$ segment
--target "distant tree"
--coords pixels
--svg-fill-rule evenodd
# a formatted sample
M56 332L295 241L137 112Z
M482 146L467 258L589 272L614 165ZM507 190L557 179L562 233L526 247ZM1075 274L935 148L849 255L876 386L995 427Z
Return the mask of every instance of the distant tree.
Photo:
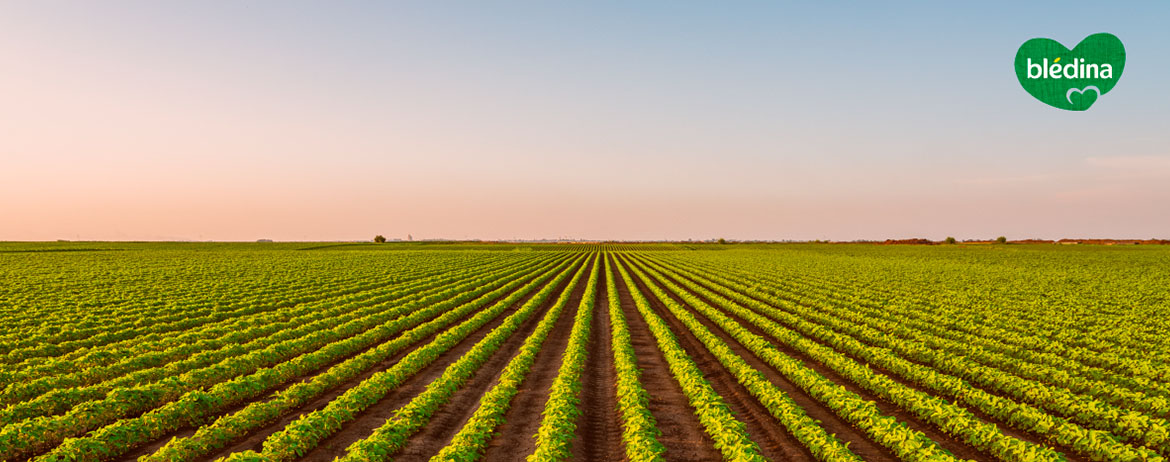
M719 238L717 242L719 244L724 245L722 244L727 244L727 241L723 238Z
M377 235L376 237L375 235L374 242L377 243L383 243L387 242L385 237L381 235Z
M996 243L999 244L1005 244L1007 243L1007 239L1005 236L1001 236L996 239Z
M953 237L947 237L944 242L947 244L956 244L957 240Z

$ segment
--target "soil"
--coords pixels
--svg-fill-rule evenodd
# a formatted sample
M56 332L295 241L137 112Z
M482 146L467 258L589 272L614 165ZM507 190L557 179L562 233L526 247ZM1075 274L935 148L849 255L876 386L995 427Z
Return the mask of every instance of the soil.
M208 461L235 452L251 449L259 451L263 440L300 416L324 407L328 402L376 373L390 368L409 353L432 340L438 333L430 335L375 365L371 369L327 392L319 398L284 415L275 423L254 431L238 443L217 452ZM266 394L230 407L219 415L228 415L238 411L256 402L266 402L274 399L275 394L298 383L307 382L336 365L373 349L385 342L378 342L349 355L344 356L323 366L312 373L297 377L273 388ZM172 439L188 437L195 433L195 428L188 427L166 435L146 445L140 447L116 459L120 462L132 462L144 455L152 454ZM470 317L468 314L451 325L456 325ZM423 320L420 324L428 322L434 318ZM214 422L213 418L207 420L206 423ZM393 341L392 337L384 341Z
M513 460L535 453L536 441L534 437L539 428L552 385L558 375L573 326L578 306L584 295L584 291L592 266L590 265L575 289L554 326L535 357L532 367L522 382L504 417L504 422L496 428L495 435L484 452L482 461Z
M327 403L375 373L388 369L416 348L430 342L438 333L428 336L378 364L363 374L334 388L319 398L282 416L277 422L255 431L236 444L215 453L209 461L229 453L254 448L258 451L264 439L301 415L324 407ZM297 377L269 390L265 395L230 407L218 415L227 415L238 411L255 402L265 402L273 399L275 394L288 388L295 384L310 381L319 374L338 364L375 348L383 342L378 342L352 354L337 359L308 374ZM153 453L173 439L189 437L195 433L196 428L186 427L157 439L148 444L139 447L113 460L124 462L136 461L139 457ZM453 326L471 317L469 314L449 325ZM509 292L489 302L493 303L513 292ZM431 321L433 317L420 321L419 325ZM209 418L206 423L214 422Z
M761 454L769 460L811 462L817 460L797 440L788 433L762 404L726 370L718 360L662 302L647 287L644 282L631 272L631 276L635 278L635 284L650 302L653 309L669 326L684 349L703 373L705 378L716 392L724 398L738 420L744 423L749 437L759 445ZM770 380L775 383L779 374L768 374L759 361L752 361L753 355L733 340L719 336L730 345L733 351L758 370L764 371ZM864 453L858 449L868 449L864 444L868 441L859 441L864 445L859 448L858 442L854 441L849 445L857 454L868 460L882 460L895 461L897 458L887 458L879 451ZM836 433L844 440L847 435L826 425L828 433ZM706 327L717 334L723 333L716 327L704 322ZM700 314L695 317L705 320ZM791 395L792 391L784 390Z
M244 439L205 458L205 460L212 461L231 453L249 450L260 451L266 439L303 415L325 408L330 402L375 374L390 369L400 360L418 348L432 341L439 333L435 333L425 338L376 365L376 366L295 410L286 414L271 424L251 433ZM377 413L392 398L424 378L428 377L421 387L442 373L446 366L464 353L488 332L535 294L533 292L508 308L482 328L467 337L399 387L385 398L365 411L337 435L322 442L323 446L352 430L356 423ZM455 326L474 315L469 314L450 326ZM506 298L507 294L501 295L498 299ZM398 406L394 406L390 411L396 410ZM346 445L339 449L344 452Z
M617 376L611 346L612 334L608 308L607 273L603 270L600 276L590 338L587 347L588 354L582 374L582 386L579 407L582 413L577 422L576 436L571 444L572 461L626 461L624 445L621 439L621 424L616 391Z
M772 342L784 353L800 360L804 365L813 369L822 375L867 400L874 401L882 412L907 423L910 428L920 431L956 456L964 459L989 460L995 458L956 438L952 437L940 431L934 426L919 419L912 413L858 386L826 366L778 342ZM962 406L983 421L995 424L1002 433L1008 436L1039 445L1051 447L1064 455L1070 462L1087 462L1087 460L1068 447L1045 441L1041 436L1015 429L1003 422L993 418L978 410ZM876 365L842 351L833 349L839 353L869 367L873 371L887 376L899 384L924 393L937 396L938 395ZM726 315L734 319L754 333L766 338L771 338L768 334L750 324L732 313L724 311ZM757 301L779 309L765 300L743 294ZM809 340L827 347L832 347L817 339L806 336ZM710 301L700 296L702 300L713 306Z
M614 276L620 307L627 320L643 386L650 391L648 407L657 422L666 459L673 461L712 461L723 460L673 375L647 324L635 306L630 290L639 290L650 302L652 311L661 316L715 391L721 395L768 460L811 462L816 460L718 360L634 273L635 285L628 288L615 269L619 263L629 270L645 258L606 256L615 268L613 274L600 273L579 397L580 414L570 452L575 461L626 461L616 389L616 374L611 346L612 334L608 310L606 279ZM558 374L590 268L587 262L585 272L538 354L482 458L488 462L521 460L534 452L537 432L552 384ZM498 383L500 373L568 285L568 277L555 291L451 398L420 431L410 437L395 461L426 461L439 452L478 409L482 396ZM344 455L350 444L369 436L397 411L535 294L534 290L428 365L298 461L329 461ZM864 460L894 462L897 456L814 399L672 292L670 296L749 364L801 406L807 414ZM860 387L823 364L779 342L755 326L689 289L683 290L721 311L751 332L772 341L778 350L875 405L883 412L923 434L960 459L991 460L995 458L943 432L930 423ZM377 373L391 368L411 352L435 339L434 333L264 427L253 432L228 447L198 460L209 461L240 451L260 449L267 438L301 416L326 407L328 403ZM1072 462L1088 461L1068 448L1048 442L1042 436L1018 430L971 408L973 415L998 427L1006 435L1060 451ZM195 430L186 427L114 460L129 462L153 452L173 438L192 435ZM911 389L939 396L888 371L839 350L837 351ZM272 389L277 391L312 378L336 364L368 350L367 348ZM649 279L656 283L689 281L706 287L684 271L681 275ZM234 412L251 403L273 399L268 395L233 407L224 414ZM767 305L781 309L766 298L743 294ZM469 314L449 326L471 318Z
M472 379L458 390L447 404L441 407L432 417L431 421L420 431L409 438L402 451L393 457L395 461L427 461L451 441L479 407L481 397L496 384L503 369L512 358L567 286L571 278L566 278L554 291L544 304L524 322L475 374ZM337 453L322 459L306 459L309 460L332 460ZM403 400L402 404L409 402L408 398ZM427 380L422 386L431 381Z
M655 419L660 432L659 441L665 448L665 459L673 461L686 461L705 462L722 460L722 455L714 446L714 442L701 425L681 387L671 374L667 363L647 325L636 308L628 288L619 276L615 276L623 311L630 329L631 342L642 373L641 379L643 387L650 392L648 408Z

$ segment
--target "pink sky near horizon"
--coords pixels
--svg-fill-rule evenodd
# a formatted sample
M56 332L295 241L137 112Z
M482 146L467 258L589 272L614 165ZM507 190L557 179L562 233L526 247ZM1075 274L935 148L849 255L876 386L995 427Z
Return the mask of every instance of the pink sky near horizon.
M872 62L865 78L890 92L850 88L832 74L809 80L786 71L782 60L762 65L756 51L737 47L759 37L724 38L705 49L679 48L656 34L631 51L632 30L619 29L622 40L597 37L582 44L541 28L509 27L516 37L477 38L461 19L411 10L372 25L350 16L287 11L139 4L139 8L41 8L31 4L0 6L0 62L12 64L0 78L0 240L352 240L374 236L467 239L758 239L1013 238L1170 238L1170 136L1166 96L1142 91L1160 86L1156 64L1133 63L1115 91L1085 113L1065 113L1037 103L1019 89L1010 66L1017 35L1005 34L992 51L971 48L973 100L949 90L928 70L911 85ZM964 42L938 44L940 48L978 46ZM1138 23L1128 36L1140 37L1147 27ZM1166 50L1145 44L1146 56ZM1140 40L1126 46L1143 52Z

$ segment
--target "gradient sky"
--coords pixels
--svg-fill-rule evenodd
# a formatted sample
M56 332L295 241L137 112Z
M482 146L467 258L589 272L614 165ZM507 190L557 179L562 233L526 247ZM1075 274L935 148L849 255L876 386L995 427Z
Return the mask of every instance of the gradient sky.
M98 239L295 240L367 239L373 236L429 238L784 239L985 238L1170 237L1170 2L1114 3L921 2L893 8L866 3L844 6L706 2L296 2L65 2L0 2L0 240ZM1129 56L1119 85L1087 112L1065 112L1037 102L1019 86L1012 66L1017 47L1031 37L1050 37L1070 47L1095 32L1112 32L1124 42Z

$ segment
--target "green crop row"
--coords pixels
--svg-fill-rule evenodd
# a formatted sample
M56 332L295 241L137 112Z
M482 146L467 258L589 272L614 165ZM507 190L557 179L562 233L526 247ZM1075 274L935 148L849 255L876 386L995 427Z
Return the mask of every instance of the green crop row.
M0 425L0 460L99 461L121 459L137 449L159 447L140 459L149 462L195 461L271 431L260 450L227 454L232 462L297 460L340 433L384 424L347 448L346 462L396 459L419 432L448 412L472 416L433 460L477 460L503 427L545 355L562 355L539 422L532 454L506 454L531 461L566 461L581 445L620 444L629 462L664 461L699 442L663 436L656 421L682 411L727 460L764 460L764 442L743 423L753 416L785 432L816 460L858 461L874 448L906 461L955 461L947 448L975 459L1011 462L1165 462L1170 456L1170 302L1165 288L1167 251L1160 247L783 245L737 244L459 245L340 245L301 251L302 245L110 244L128 252L0 253ZM596 354L613 354L614 430L603 442L581 437L586 364ZM633 340L637 337L683 391L681 408L650 412L652 391L644 387ZM569 327L565 351L538 353L555 326ZM496 377L500 378L481 396L469 388L473 376ZM599 345L593 325L606 313L611 341ZM368 413L387 404L407 402L386 420ZM69 248L69 244L0 244L3 248ZM475 409L452 409L452 399L480 399ZM737 416L729 402L767 413ZM828 433L842 424L850 426L848 439ZM739 383L705 381L709 371ZM568 306L572 293L586 293L578 306ZM287 426L277 422L306 412Z
M19 369L5 372L2 377L11 383L0 397L0 403L12 403L28 397L11 389L18 384L46 376L82 371L90 384L105 372L100 367L119 362L132 362L140 356L153 353L146 362L155 363L171 357L164 355L156 360L157 352L193 343L226 333L236 330L241 320L250 321L256 324L288 319L289 311L320 303L350 304L377 297L386 291L376 289L388 287L385 281L332 290L322 289L309 296L286 295L271 303L234 309L209 311L208 315L200 316L198 311L187 313L183 320L171 324L147 322L154 319L137 317L138 333L120 341L81 348L70 348L69 342L62 345L69 352L59 356L43 358L41 363L31 365L32 359L19 364ZM433 278L445 276L441 261L422 266L422 271L401 286L389 285L397 291L421 284L429 284ZM115 368L116 373L124 368Z
M170 323L158 322L145 323L121 330L107 329L96 334L75 340L60 342L44 342L37 345L10 351L0 358L0 362L9 363L19 363L20 370L28 370L30 365L25 360L41 357L51 357L55 360L67 359L82 352L89 354L88 348L101 347L103 351L113 344L138 346L146 339L140 338L146 334L157 335L169 333L186 333L195 328L206 324L236 319L241 316L275 310L289 305L285 298L273 303L246 306L235 310L222 310L210 309L205 316L194 310L187 311ZM329 298L375 288L386 283L363 284L362 288L352 288L342 289L341 293L320 293L315 290L313 294L304 295L293 300L296 304ZM443 272L442 262L436 260L434 265L424 265L425 271L419 275L425 277ZM128 319L140 320L141 316L126 315Z
M911 324L901 321L888 320L881 322L881 313L830 307L822 311L855 324L895 334L888 345L881 346L892 348L900 354L923 364L960 377L970 382L1056 414L1090 428L1112 432L1123 440L1151 448L1164 455L1170 454L1170 422L1158 416L1167 414L1170 404L1165 398L1148 398L1139 393L1119 395L1118 387L1084 379L1068 379L1060 383L1045 379L1060 372L1054 368L1038 366L1032 368L1031 379L1016 374L1026 369L1020 363L972 346L968 342L950 340L910 329ZM1092 396L1104 396L1103 400ZM899 337L905 340L895 342Z
M869 312L898 325L904 333L909 328L966 345L975 346L995 357L984 364L1008 368L1024 377L1043 381L1053 385L1075 387L1074 391L1108 399L1115 404L1123 406L1138 406L1163 418L1170 412L1170 401L1153 397L1170 398L1170 382L1157 380L1153 369L1142 369L1134 359L1149 360L1148 355L1140 358L1122 358L1115 352L1092 351L1085 348L1069 348L1058 341L1037 336L1035 332L1022 334L1008 329L1013 326L984 325L971 322L955 322L956 311L920 301L914 309L893 310L890 305L871 300L871 295L845 295L822 287L803 285L794 289L809 296L820 295L823 300L836 306L864 307ZM792 299L791 294L775 293L774 295ZM1110 362L1102 364L1108 358L1117 358Z
M1023 461L1064 460L1063 456L1048 448L1039 447L1004 435L993 425L982 422L967 411L944 400L906 387L843 356L817 346L766 318L720 295L730 295L741 300L750 299L712 284L714 292L703 285L690 281L688 277L700 282L700 277L692 274L683 276L668 269L660 267L684 286L751 324L787 346L808 355L851 381L908 411L946 433L960 438L974 447L996 455L1001 460ZM691 298L688 302L714 309L700 300ZM708 311L717 316L721 316L714 311ZM771 355L765 350L763 354Z
M624 443L626 455L630 462L661 462L665 460L663 454L666 448L657 440L660 434L655 419L648 408L649 395L641 383L641 372L638 367L635 352L632 346L628 323L622 310L615 274L610 265L611 258L604 258L607 289L608 307L612 332L611 345L616 373L616 393L622 424L622 439Z
M8 352L35 346L87 339L124 330L154 326L135 322L146 315L158 320L157 324L165 324L205 315L214 311L228 311L224 305L239 308L260 304L272 304L280 302L277 295L298 298L326 290L344 289L362 284L373 287L370 280L348 275L335 275L327 280L323 278L299 279L294 278L270 280L262 286L257 280L240 292L217 290L218 280L204 275L196 275L171 288L167 301L146 302L146 294L155 287L132 286L133 281L113 286L108 283L88 285L89 292L76 294L96 299L89 303L82 302L72 306L54 307L50 313L41 312L47 309L39 306L18 317L9 315L6 320L12 329L0 334L0 351ZM94 295L112 289L119 290L120 299L103 297L99 303ZM46 314L60 314L62 309L82 315L80 319L58 316L45 317ZM209 292L230 298L209 297ZM399 277L409 278L411 271L407 271Z
M1125 441L1147 446L1165 455L1170 454L1170 422L1156 415L1166 415L1170 402L1164 398L1150 398L1134 393L1119 395L1117 387L1069 377L1063 383L1045 379L1060 371L1046 366L1033 367L1030 374L1019 374L1026 369L1020 362L988 352L965 342L945 339L909 329L909 323L881 319L880 314L856 310L826 309L825 312L858 326L864 326L891 334L891 341L882 345L920 363L962 378L973 384L989 389L1056 414L1088 427L1112 432Z
M543 411L541 424L536 434L536 448L534 453L528 456L527 460L531 462L547 462L568 460L571 456L570 451L576 428L576 420L581 414L578 406L580 402L581 378L588 352L587 348L591 333L591 323L594 316L598 275L602 265L599 257L594 259L593 270L577 312L566 349L562 357L562 363L550 389L548 400Z
M38 451L60 444L65 438L107 425L130 414L145 412L181 398L190 401L200 399L198 388L213 385L231 396L253 396L281 382L272 382L281 375L273 371L294 367L296 363L280 364L297 356L362 332L422 307L448 298L460 296L475 283L466 283L390 310L378 309L337 326L334 318L327 318L304 326L302 335L235 358L231 358L203 369L168 378L156 383L112 390L105 399L81 404L63 415L39 417L7 426L0 432L0 448L7 449L0 458L26 457ZM252 374L272 384L262 388L256 388L261 381L242 374ZM200 409L208 403L193 405L195 409ZM183 403L171 407L184 407ZM377 338L364 339L371 342ZM190 399L183 394L192 394Z
M70 460L98 460L122 454L138 444L145 443L184 426L195 426L231 406L260 396L267 390L291 379L306 374L384 340L475 297L482 295L502 283L488 280L477 280L479 288L453 287L441 296L424 298L403 306L379 318L392 318L383 324L362 332L365 328L351 323L334 329L326 336L334 340L322 348L269 368L259 369L255 373L218 384L205 391L197 390L185 394L180 398L134 419L125 419L104 427L82 438L71 439L36 460L54 461L62 458ZM249 358L245 355L239 360L246 363Z
M930 370L950 374L1025 401L1040 404L1039 408L979 390L969 404L987 412L984 407L1020 409L1020 411L1007 413L1003 421L1017 428L1047 434L1060 430L1060 434L1050 434L1050 439L1100 457L1111 457L1118 454L1151 453L1148 449L1119 444L1118 440L1140 442L1166 456L1170 428L1164 420L1152 418L1135 411L1121 409L1081 396L1075 396L1065 390L1021 379L993 368L982 366L961 356L946 354L922 344L916 344L879 332L869 325L870 321L854 311L840 309L810 300L809 305L818 308L811 311L791 303L786 305L803 319L812 320L878 347L888 349L925 366ZM1052 410L1073 418L1064 418L1046 413L1043 409ZM1077 425L1076 421L1089 424L1090 429ZM1107 433L1114 430L1121 437ZM964 388L972 388L965 380Z
M67 383L88 381L97 374L91 369L84 369L75 373L47 378L56 380L51 382L43 380L28 382L29 386L38 385L33 391L40 391L47 386L54 388L34 399L12 405L0 411L0 424L12 424L28 418L65 412L80 403L101 399L114 389L153 382L203 368L282 342L290 341L325 326L325 321L315 322L325 317L332 326L365 314L384 310L383 305L411 297L424 297L451 290L443 285L454 283L468 288L467 279L485 276L461 272L453 277L444 277L404 287L373 299L364 301L365 308L356 309L363 305L340 304L330 308L317 304L310 304L289 311L284 320L242 319L232 326L225 338L196 342L197 345L210 346L219 345L222 349L193 354L185 346L173 347L180 352L164 351L166 356L188 354L183 360L161 366L148 368L94 385L69 388ZM486 273L486 277L517 271L514 266ZM18 387L10 387L10 391L25 390Z
M798 290L805 297L829 304L877 329L914 341L921 342L930 349L962 355L985 366L991 367L1052 386L1066 388L1072 392L1097 398L1113 405L1144 412L1155 418L1164 418L1170 414L1170 383L1147 380L1137 381L1134 377L1067 359L1059 355L1034 351L1033 347L1051 342L1033 339L1027 341L1030 348L1008 345L994 340L993 329L983 328L974 333L955 328L953 324L942 322L952 315L950 310L935 308L928 311L891 312L888 308L854 297L844 301L834 293L823 288L802 286ZM1099 416L1089 416L1090 421L1080 421L1086 425L1101 419ZM792 300L792 295L771 293Z
M863 430L877 442L886 446L903 460L923 461L928 460L940 461L948 460L937 445L923 435L903 426L895 419L881 414L874 406L789 357L782 354L765 340L751 333L733 321L714 312L709 306L678 288L649 268L644 268L685 302L698 310L747 348L776 369L811 396ZM643 283L667 308L719 361L779 422L819 460L832 461L857 461L862 460L847 448L846 444L829 434L794 401L761 372L753 368L721 339L704 326L689 312L642 272L636 264L630 268Z
M1085 305L1080 299L1086 295L1083 291L1046 290L1042 293L1048 299L1071 293L1075 299L1060 303L1044 302L1062 310L1056 312L1045 310L1038 314L1033 309L1008 309L1003 303L971 305L978 302L956 297L952 294L930 292L930 298L923 295L925 287L920 284L865 284L854 281L838 285L823 278L795 277L790 273L776 273L775 277L769 277L769 284L787 288L779 296L790 297L794 294L810 294L806 298L823 299L838 299L854 304L873 300L879 293L888 295L871 306L899 316L934 318L935 313L945 315L939 323L977 336L997 339L1013 345L1012 351L1019 352L1035 351L1075 361L1087 366L1114 371L1122 376L1156 386L1165 385L1170 378L1170 349L1165 341L1164 328L1152 327L1140 330L1139 322L1164 318L1160 316L1132 316L1136 311L1128 308L1124 314L1105 313L1097 306L1086 313L1068 316L1069 308ZM773 273L763 261L749 266L754 279ZM1122 300L1127 291L1112 287L1118 280L1111 280L1108 295L1111 300ZM1121 335L1103 335L1111 330L1122 330ZM756 259L739 259L738 263L757 263ZM1151 354L1151 348L1160 348L1163 354ZM971 287L976 290L985 286L980 282ZM1108 326L1093 325L1101 321L1108 322ZM1133 301L1134 305L1141 306L1142 301ZM708 266L707 270L724 267ZM1006 293L998 299L1006 301Z
M173 462L195 460L223 447L260 427L276 420L286 413L300 407L330 390L358 376L377 364L415 343L443 329L462 318L518 289L544 273L554 271L555 262L522 275L503 286L493 290L432 320L412 329L393 339L339 364L305 382L298 383L277 393L270 400L254 402L243 409L221 417L209 424L201 427L191 436L172 440L149 456L142 457L140 461Z
M503 370L495 385L481 398L479 406L473 414L448 445L441 449L438 454L431 458L431 462L455 460L470 462L478 460L495 433L495 429L503 422L512 400L518 392L518 388L527 376L535 359L548 335L560 318L570 299L571 291L564 291L525 342ZM592 309L600 266L594 257L590 276L586 284L584 295L577 308L579 313L587 312ZM562 414L570 422L576 415ZM576 412L575 408L568 412ZM581 320L579 314L576 320Z
M671 372L687 397L696 415L710 437L714 440L716 449L720 450L725 460L746 461L762 461L767 460L760 454L758 445L748 437L744 424L736 418L728 405L706 380L701 371L680 345L668 326L651 308L649 302L636 286L625 268L620 263L616 265L621 277L632 295L637 309L647 324L659 347L667 361Z
M0 317L21 336L11 335L12 331L0 332L0 342L19 341L21 337L32 336L54 343L88 337L85 331L97 328L119 328L144 323L124 322L126 315L143 316L181 314L181 310L226 309L248 303L277 299L272 294L286 292L290 295L319 287L338 286L343 287L377 280L395 282L409 263L409 259L396 259L384 267L360 268L353 266L354 261L320 255L296 254L287 252L215 251L140 248L130 252L80 252L0 255L0 278L10 283L0 287Z
M425 391L396 413L386 424L404 420L417 425L416 429L424 425L433 409L440 405L512 334L548 297L557 285L567 277L571 268L567 268L546 284L547 277L536 280L489 309L440 334L428 344L413 351L388 370L377 373L332 401L325 408L302 416L265 440L262 453L247 451L230 455L227 461L249 461L259 457L274 461L290 460L308 453L321 441L339 431L344 424L354 419L358 413L374 404L392 390L484 325L501 312L527 295L530 290L543 284L542 288L516 312L509 316L466 354L447 368L442 376L429 384ZM453 379L457 374L461 379ZM578 265L578 260L571 264ZM578 276L583 268L577 271Z
M232 305L236 309L226 310L209 302L193 298L187 303L160 307L152 306L133 308L132 301L123 306L112 303L103 304L104 308L121 307L109 316L100 317L101 325L54 327L52 321L24 328L15 327L4 336L9 339L0 348L5 354L0 357L1 371L8 373L24 372L79 350L102 347L117 342L145 335L167 332L182 332L208 322L277 309L288 305L287 300L293 300L298 303L376 288L378 284L367 281L349 281L296 287L272 288L239 295ZM146 316L155 322L138 323ZM62 324L67 317L58 316L57 322ZM85 324L95 324L92 319Z
M792 305L787 307L792 313L774 308L748 296L756 292L741 283L729 281L717 275L697 276L691 278L715 281L706 286L752 308L753 312L737 311L775 338L813 358L866 389L883 396L926 419L945 407L946 401L935 399L933 405L927 406L931 397L921 392L915 392L858 364L837 351L846 353L897 374L907 380L946 396L957 398L961 402L1019 429L1041 434L1094 460L1112 461L1162 460L1161 456L1147 449L1136 449L1118 442L1107 433L1085 429L1058 417L1052 416L1032 407L992 395L972 387L961 379L911 362L892 354L888 348L869 347L852 337L839 334L806 320L816 319L844 329L843 323L824 316L814 310ZM947 418L935 421L943 431L961 437L974 447L987 450L1002 460L1036 460L1053 451L1000 435L993 426L979 425L969 411L957 409L944 412ZM889 337L871 330L864 338L870 342ZM805 338L801 334L825 343L825 347ZM920 398L916 407L910 399L916 395ZM736 308L735 304L725 303L725 309ZM720 290L720 285L737 290Z

